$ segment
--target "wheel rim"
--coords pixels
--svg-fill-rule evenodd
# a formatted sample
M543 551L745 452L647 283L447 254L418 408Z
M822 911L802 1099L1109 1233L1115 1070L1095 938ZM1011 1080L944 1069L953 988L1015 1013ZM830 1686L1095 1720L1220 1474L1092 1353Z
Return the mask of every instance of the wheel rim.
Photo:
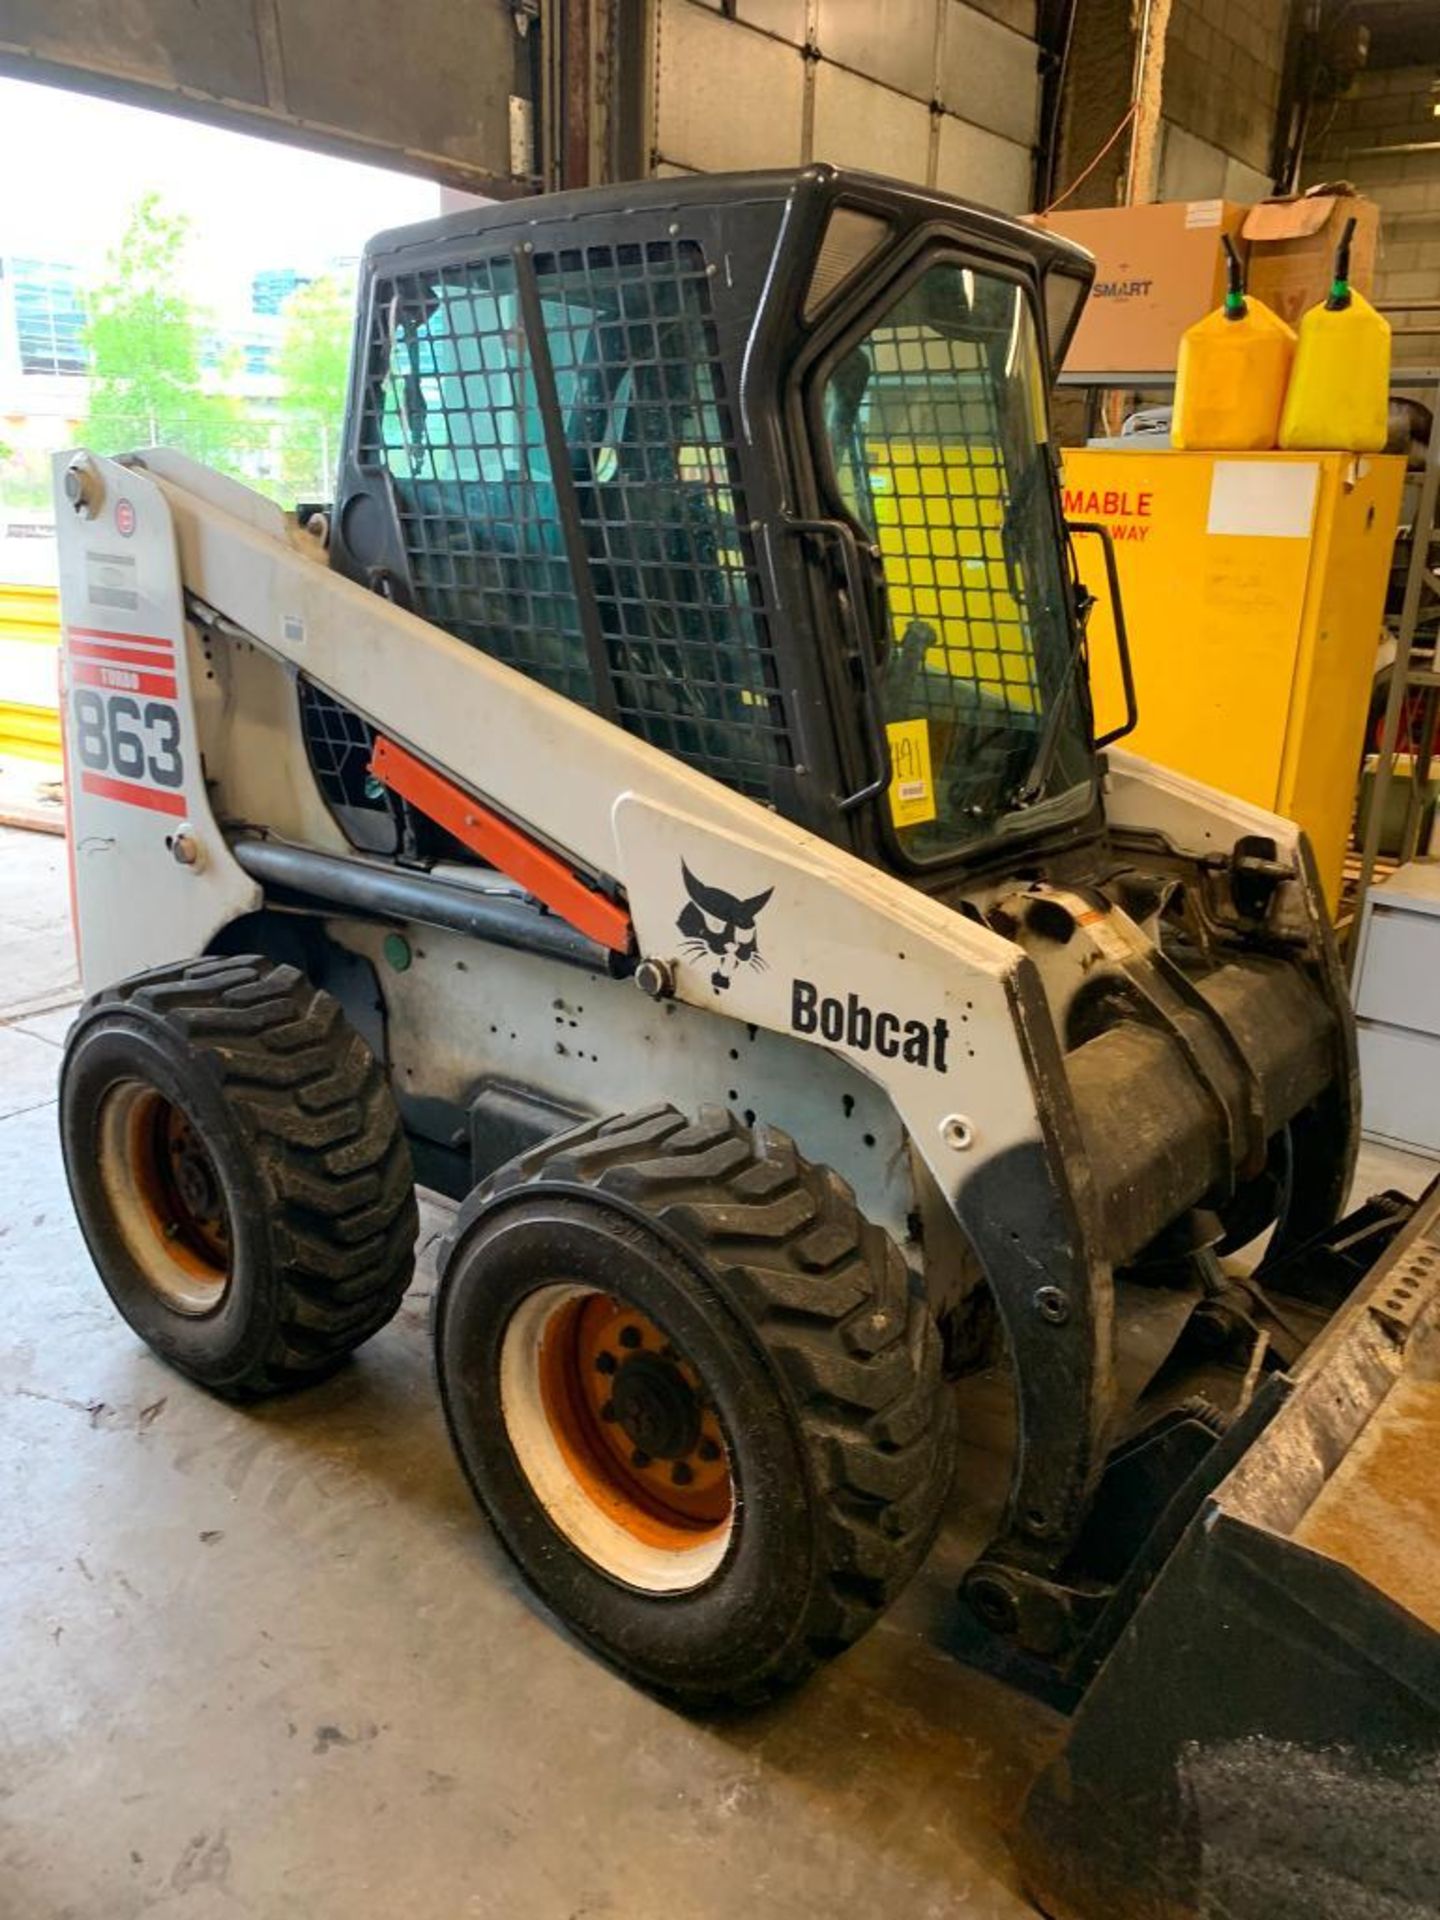
M228 1290L232 1261L231 1223L224 1190L213 1161L190 1115L148 1083L129 1079L109 1088L101 1104L98 1134L100 1176L115 1219L130 1254L148 1285L178 1312L197 1316L216 1311Z
M653 1321L608 1293L559 1281L533 1292L510 1317L501 1347L500 1381L502 1417L517 1462L551 1521L580 1553L603 1571L630 1586L654 1593L686 1592L704 1583L721 1565L734 1528L736 1493L730 1454L715 1408L698 1371Z

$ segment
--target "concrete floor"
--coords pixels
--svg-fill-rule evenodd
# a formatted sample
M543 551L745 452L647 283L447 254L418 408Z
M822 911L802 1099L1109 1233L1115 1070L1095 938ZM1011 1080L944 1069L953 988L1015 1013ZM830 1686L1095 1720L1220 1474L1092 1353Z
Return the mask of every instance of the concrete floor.
M452 1465L432 1386L426 1328L429 1257L399 1317L341 1376L307 1393L242 1413L215 1402L154 1361L110 1310L73 1223L55 1139L54 1076L77 990L67 922L62 841L0 829L0 1344L0 1920L360 1919L425 1915L437 1920L710 1920L710 1916L1013 1920L1026 1914L1001 1836L1060 1722L952 1657L954 1581L982 1531L1004 1464L966 1478L933 1559L894 1612L858 1647L787 1702L747 1717L695 1725L640 1696L567 1639L527 1600ZM1420 1188L1428 1162L1370 1153L1358 1184Z

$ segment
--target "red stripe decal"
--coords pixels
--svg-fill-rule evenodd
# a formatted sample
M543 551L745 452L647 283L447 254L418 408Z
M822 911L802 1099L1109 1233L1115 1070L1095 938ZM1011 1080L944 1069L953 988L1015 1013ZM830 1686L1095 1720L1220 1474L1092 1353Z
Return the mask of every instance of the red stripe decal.
M92 686L112 691L136 693L174 699L178 690L173 674L141 672L128 667L113 664L107 660L103 662L76 661L72 663L71 676L73 684Z
M175 645L175 641L160 634L116 634L103 626L73 626L69 632L71 639L118 639L126 647L164 647L168 654Z
M170 643L141 637L92 635L73 629L69 633L73 642L88 651L106 652L126 648L135 648L150 654L172 656L174 650Z
M182 793L149 787L99 774L89 770L82 770L81 787L86 793L151 810L182 817L188 810Z
M75 841L75 806L70 782L67 776L62 783L71 938L73 950L78 961L80 953L80 927L78 901ZM62 770L70 766L67 731L64 666L57 649L57 698Z
M85 642L77 642L72 639L68 651L73 659L91 659L111 664L120 664L155 669L170 669L173 665L172 654Z

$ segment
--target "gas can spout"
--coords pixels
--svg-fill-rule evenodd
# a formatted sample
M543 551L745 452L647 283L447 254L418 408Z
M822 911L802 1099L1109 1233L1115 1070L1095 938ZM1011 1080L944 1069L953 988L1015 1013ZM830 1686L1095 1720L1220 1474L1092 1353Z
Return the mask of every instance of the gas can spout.
M1328 311L1338 311L1350 307L1352 300L1352 292L1349 279L1352 237L1357 223L1356 218L1352 216L1346 222L1336 250L1331 287L1325 304Z
M1227 320L1243 319L1249 310L1246 299L1243 266L1232 239L1228 233L1221 236L1227 262L1227 288L1223 310Z

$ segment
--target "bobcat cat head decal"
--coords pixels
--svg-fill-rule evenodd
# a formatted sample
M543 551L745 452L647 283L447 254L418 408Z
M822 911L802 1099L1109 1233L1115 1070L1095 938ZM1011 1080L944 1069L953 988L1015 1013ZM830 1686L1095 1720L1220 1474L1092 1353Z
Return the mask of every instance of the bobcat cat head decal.
M682 956L692 962L713 957L710 983L715 992L727 991L740 965L763 968L766 964L759 954L755 924L757 916L771 898L773 887L745 900L696 879L682 860L682 874L688 898L677 919L676 926L683 937Z

